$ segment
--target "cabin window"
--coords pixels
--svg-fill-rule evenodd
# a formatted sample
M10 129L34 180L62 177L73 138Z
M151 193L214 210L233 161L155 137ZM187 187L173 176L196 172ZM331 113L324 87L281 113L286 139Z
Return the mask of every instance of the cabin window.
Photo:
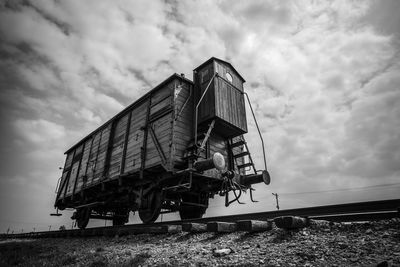
M226 74L226 78L231 84L233 80L233 79L230 73L227 72Z

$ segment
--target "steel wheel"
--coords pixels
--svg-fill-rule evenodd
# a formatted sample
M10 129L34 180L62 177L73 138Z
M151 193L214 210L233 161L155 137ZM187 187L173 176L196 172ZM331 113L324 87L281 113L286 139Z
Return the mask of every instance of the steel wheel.
M141 201L143 201L142 208L140 208L138 212L139 214L140 219L145 223L152 223L157 220L158 217L160 213L163 200L161 191L155 190L146 195L148 196Z
M90 218L91 210L90 208L81 208L77 210L77 215L76 220L78 228L83 229L85 229L88 224Z

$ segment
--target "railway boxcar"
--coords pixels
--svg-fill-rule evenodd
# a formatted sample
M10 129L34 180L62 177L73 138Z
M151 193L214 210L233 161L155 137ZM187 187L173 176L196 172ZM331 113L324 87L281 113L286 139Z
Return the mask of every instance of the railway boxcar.
M68 208L77 209L72 218L77 220L78 228L85 228L90 218L111 219L114 225L121 225L127 222L130 211L137 211L141 220L146 223L154 222L161 212L179 212L182 219L201 217L207 209L209 198L217 194L226 196L226 206L239 198L242 190L252 190L251 185L255 183L264 182L268 185L270 179L267 170L257 171L255 167L243 136L247 131L245 104L244 80L230 63L213 57L202 64L193 71L193 82L181 75L174 74L66 151L66 159L62 174L58 184L55 208L62 210ZM234 193L234 198L229 200L229 192Z

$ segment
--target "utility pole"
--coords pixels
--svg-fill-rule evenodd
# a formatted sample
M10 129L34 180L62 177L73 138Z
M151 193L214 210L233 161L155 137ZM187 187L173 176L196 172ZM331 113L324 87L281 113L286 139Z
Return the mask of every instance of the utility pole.
M279 202L278 197L279 197L278 193L272 193L272 195L274 195L276 199L276 207L278 211L279 209Z

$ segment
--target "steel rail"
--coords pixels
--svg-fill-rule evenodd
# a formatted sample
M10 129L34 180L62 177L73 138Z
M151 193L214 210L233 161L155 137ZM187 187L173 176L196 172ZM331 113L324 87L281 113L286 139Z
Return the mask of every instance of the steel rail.
M340 222L379 220L395 218L400 218L400 199L391 199L389 200L373 201L311 207L303 208L272 211L244 214L232 215L186 220L182 220L159 222L151 224L135 224L120 226L115 226L88 228L83 230L79 229L52 231L35 232L14 234L1 234L0 238L38 238L61 237L86 236L103 236L101 235L111 236L128 234L151 233L167 233L169 226L181 225L188 222L205 223L214 221L225 222L233 222L241 220L270 220L277 217L284 216L298 216L307 217L311 219L316 219Z

